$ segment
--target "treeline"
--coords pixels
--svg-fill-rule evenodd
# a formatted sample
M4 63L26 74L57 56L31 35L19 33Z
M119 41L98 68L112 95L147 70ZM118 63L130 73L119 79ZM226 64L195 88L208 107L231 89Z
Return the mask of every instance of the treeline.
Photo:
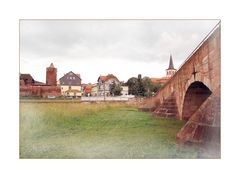
M153 96L162 86L161 84L157 84L153 83L149 77L143 77L143 79L140 73L137 78L135 77L130 77L126 83L126 84L129 88L129 94L131 94L137 96Z
M148 97L149 96L153 96L162 86L161 84L157 84L153 83L149 77L143 77L143 79L140 73L137 78L135 77L133 77L129 78L127 82L122 85L127 86L128 86L129 91L127 92L131 95L140 96L144 96ZM113 95L117 96L121 95L121 93L122 89L120 85L117 85L114 81L110 86L110 94Z

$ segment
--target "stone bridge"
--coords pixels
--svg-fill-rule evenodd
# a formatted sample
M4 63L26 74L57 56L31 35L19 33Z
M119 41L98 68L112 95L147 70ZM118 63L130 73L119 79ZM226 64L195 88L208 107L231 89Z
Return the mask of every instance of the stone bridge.
M143 104L139 108L139 110L153 112L154 115L166 118L176 118L187 122L177 135L177 141L180 143L190 143L188 144L197 143L201 144L212 143L220 146L220 88L221 84L220 75L220 46L221 28L219 23L198 46L187 59L175 74L154 97L145 100Z

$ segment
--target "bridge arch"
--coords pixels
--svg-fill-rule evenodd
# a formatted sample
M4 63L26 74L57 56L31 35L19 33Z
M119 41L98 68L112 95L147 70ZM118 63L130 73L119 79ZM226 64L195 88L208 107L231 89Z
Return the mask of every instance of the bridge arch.
M182 109L182 119L187 121L192 115L201 105L211 94L212 92L204 83L199 81L195 81L189 85L185 93Z

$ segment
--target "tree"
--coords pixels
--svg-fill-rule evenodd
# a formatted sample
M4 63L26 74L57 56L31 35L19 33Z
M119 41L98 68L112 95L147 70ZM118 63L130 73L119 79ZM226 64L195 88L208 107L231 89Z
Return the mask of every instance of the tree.
M114 94L114 90L116 86L116 83L114 81L113 83L109 85L110 94L113 95Z
M138 88L137 86L138 91L137 95L140 96L144 96L145 90L143 82L141 75L140 73L138 76Z
M122 88L121 87L118 83L118 86L114 81L111 85L110 83L110 94L113 95L117 96L121 95Z
M148 96L146 97L152 96L152 93L156 93L161 87L161 84L157 84L153 83L149 77L146 77L142 78L140 73L137 78L135 77L129 78L126 84L129 88L129 94L132 94L136 96Z
M162 85L160 84L153 84L152 92L156 93L157 92L161 89Z
M138 79L136 77L132 77L130 78L129 78L127 82L126 83L126 84L129 88L129 94L136 95L138 94Z
M137 78L135 77L133 77L129 78L126 84L129 88L129 94L131 94L137 96L144 96L144 93L145 91L141 75L140 73Z
M154 85L149 77L144 77L142 80L143 85L144 89L145 93L144 91L144 96L151 96L152 94L152 92Z

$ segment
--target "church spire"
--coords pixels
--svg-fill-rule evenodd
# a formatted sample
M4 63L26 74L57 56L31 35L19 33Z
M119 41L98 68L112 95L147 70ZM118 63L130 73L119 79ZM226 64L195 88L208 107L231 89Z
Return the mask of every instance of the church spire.
M174 69L174 67L172 58L172 54L170 54L170 58L169 65L168 69Z
M174 67L172 58L172 54L170 54L170 57L169 66L167 70L166 69L167 77L170 77L174 75L176 71L176 69Z

